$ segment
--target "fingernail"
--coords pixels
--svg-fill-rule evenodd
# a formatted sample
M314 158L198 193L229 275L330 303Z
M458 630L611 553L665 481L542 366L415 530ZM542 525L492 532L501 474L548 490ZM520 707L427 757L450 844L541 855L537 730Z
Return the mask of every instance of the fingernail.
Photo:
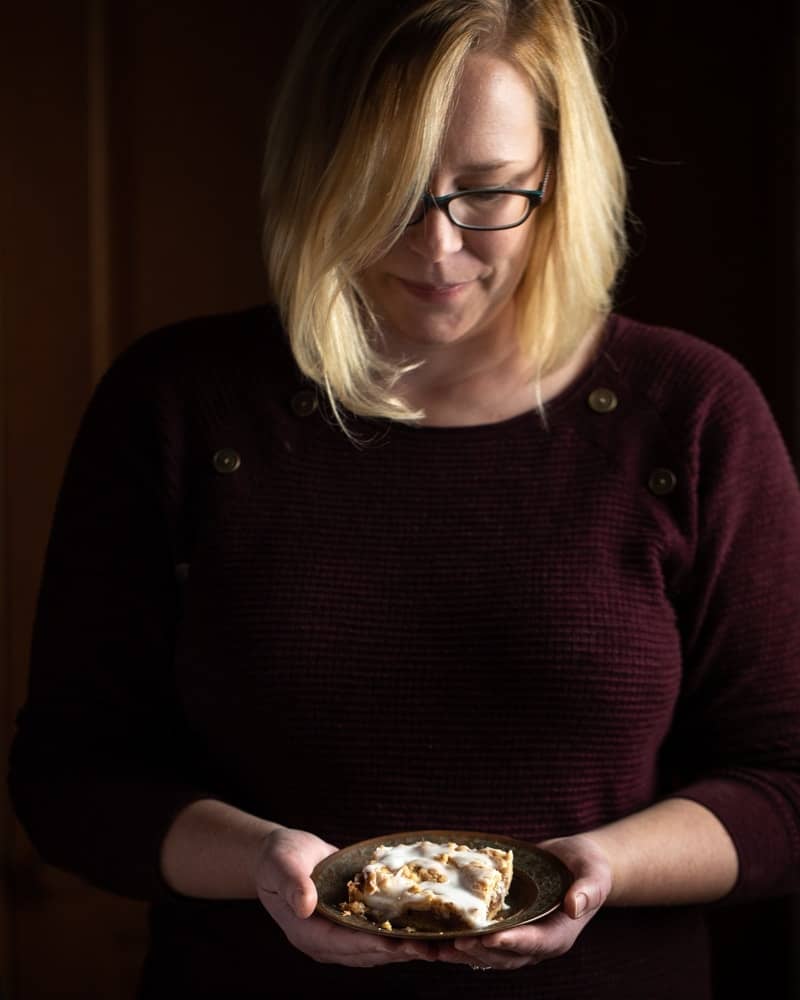
M576 894L575 899L574 915L575 919L581 917L588 907L588 898L586 894L580 892Z

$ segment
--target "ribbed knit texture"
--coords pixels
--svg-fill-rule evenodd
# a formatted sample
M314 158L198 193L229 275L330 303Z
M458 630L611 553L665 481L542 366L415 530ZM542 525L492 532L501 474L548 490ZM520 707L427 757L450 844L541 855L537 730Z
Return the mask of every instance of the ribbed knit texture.
M535 412L485 427L437 429L352 421L356 446L319 407L299 416L292 405L305 387L271 311L259 310L191 322L144 337L116 363L94 396L69 465L53 529L35 634L31 689L12 755L11 788L19 814L44 857L116 892L157 900L147 995L282 996L264 983L265 971L280 961L298 984L293 996L368 989L379 995L568 998L706 998L706 948L700 909L602 911L567 956L530 970L492 976L447 966L411 966L366 972L318 966L293 953L258 905L171 900L158 875L159 842L179 807L206 793L340 845L404 829L447 828L493 831L534 841L593 828L676 792L706 804L725 822L740 854L741 876L731 901L790 891L800 868L800 501L796 479L765 402L734 360L694 337L611 317L597 364L548 407L546 426ZM616 394L616 409L598 413L586 401L597 387ZM219 471L218 450L233 449L241 461L235 472ZM672 491L652 490L655 469L673 474Z

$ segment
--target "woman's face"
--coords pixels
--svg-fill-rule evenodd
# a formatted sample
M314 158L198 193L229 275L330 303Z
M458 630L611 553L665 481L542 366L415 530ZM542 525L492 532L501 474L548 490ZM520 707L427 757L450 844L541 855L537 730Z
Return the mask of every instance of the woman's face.
M485 232L462 230L451 223L443 210L430 209L422 220L409 228L389 252L362 273L362 286L390 341L399 346L445 345L505 328L512 313L512 300L527 263L536 213L515 229ZM430 184L431 193L441 195L463 189L494 186L538 188L545 168L542 135L537 123L536 102L529 82L511 64L496 56L476 55L469 57L445 140L440 165Z

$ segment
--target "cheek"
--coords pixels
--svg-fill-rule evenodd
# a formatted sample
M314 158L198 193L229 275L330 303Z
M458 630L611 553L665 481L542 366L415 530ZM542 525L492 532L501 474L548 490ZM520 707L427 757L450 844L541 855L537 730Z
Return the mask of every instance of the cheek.
M381 298L380 291L382 284L381 280L382 276L381 266L386 258L382 258L380 261L373 264L358 275L358 286L361 294L365 297L367 301L373 305Z
M402 258L402 252L399 244L395 244L392 248L362 271L359 277L359 281L364 291L368 293L380 287L386 279L387 274L394 273L402 273L396 270Z
M490 268L496 280L504 285L508 283L517 284L524 273L530 254L530 236L524 233L519 234L515 231L508 231L504 233L498 233L493 239L493 245L485 247L483 258L485 262Z

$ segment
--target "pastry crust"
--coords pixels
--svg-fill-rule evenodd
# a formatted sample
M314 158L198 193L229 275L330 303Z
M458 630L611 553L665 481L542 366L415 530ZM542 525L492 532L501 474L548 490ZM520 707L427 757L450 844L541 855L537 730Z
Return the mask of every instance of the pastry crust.
M413 844L377 847L368 862L348 883L348 902L342 906L346 912L365 916L386 929L397 927L429 931L483 929L494 921L506 906L506 899L513 873L513 852L490 847L474 848L461 844L420 841Z

